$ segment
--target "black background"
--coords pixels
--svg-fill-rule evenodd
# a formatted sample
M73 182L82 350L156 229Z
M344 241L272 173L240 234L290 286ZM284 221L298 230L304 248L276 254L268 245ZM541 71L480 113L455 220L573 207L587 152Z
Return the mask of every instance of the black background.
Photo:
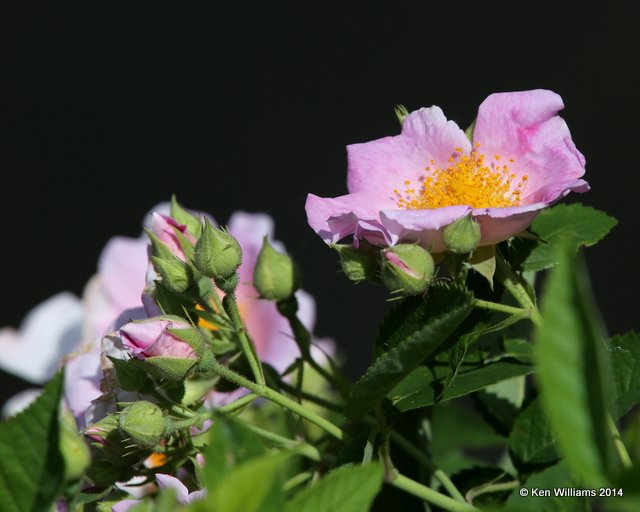
M0 11L1 106L2 242L0 253L0 325L18 325L27 310L60 290L79 293L93 272L101 249L112 235L139 236L143 214L173 193L187 207L209 211L223 224L235 209L267 212L277 221L276 235L303 266L305 288L318 298L317 335L334 337L348 357L348 371L355 376L366 367L378 323L386 307L384 290L368 285L354 286L338 273L337 258L307 226L303 207L307 192L334 197L346 193L346 145L399 133L393 109L398 102L412 109L436 104L464 128L474 119L478 104L491 92L545 88L561 93L567 107L563 112L578 147L585 155L591 192L575 199L615 215L621 222L603 243L586 251L595 291L611 333L638 327L636 289L640 283L636 270L637 209L637 44L629 13L591 8L583 2L576 11L558 12L559 4L513 3L507 8L488 2L457 2L449 8L427 2L325 3L138 2L73 6L15 2ZM1 401L26 384L1 373Z

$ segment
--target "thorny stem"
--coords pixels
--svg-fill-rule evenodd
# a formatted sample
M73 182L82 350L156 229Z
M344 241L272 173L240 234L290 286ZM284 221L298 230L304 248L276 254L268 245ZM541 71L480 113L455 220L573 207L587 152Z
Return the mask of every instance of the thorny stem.
M248 362L255 380L258 385L265 385L265 379L261 364L254 347L248 336L247 331L243 323L238 310L236 300L235 293L228 293L223 299L223 305L226 312L233 324L235 330L239 338L242 350Z
M262 384L255 383L245 378L214 360L211 363L211 370L227 380L246 388L255 394L273 402L295 413L321 428L339 440L346 440L350 437L337 426L293 400Z
M230 403L215 409L219 412L223 414L227 414L234 413L243 409L248 405L254 401L258 397L255 393L250 393Z

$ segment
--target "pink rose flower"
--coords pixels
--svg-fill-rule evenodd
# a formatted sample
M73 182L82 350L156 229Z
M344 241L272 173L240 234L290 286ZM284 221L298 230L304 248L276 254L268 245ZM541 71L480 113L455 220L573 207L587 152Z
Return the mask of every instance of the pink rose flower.
M445 250L442 234L444 227L470 213L481 225L481 245L495 244L520 232L528 226L542 209L572 191L585 192L590 188L583 179L585 159L575 147L566 124L557 114L564 106L561 97L548 90L529 91L491 94L479 107L472 142L453 121L447 121L441 109L435 106L414 111L405 118L400 135L348 146L348 194L334 198L323 198L310 194L305 205L309 224L327 243L334 243L349 235L380 245L389 246L402 242L417 242L427 249L436 252Z
M197 358L193 349L188 343L181 340L171 333L169 329L189 329L190 325L185 322L163 318L159 317L146 320L127 323L113 335L106 336L118 342L116 346L120 345L128 354L139 359L159 356L181 358Z
M152 215L149 229L164 245L168 247L172 254L184 262L186 257L178 238L178 233L184 235L191 243L195 244L196 240L187 230L187 226L180 224L170 216L155 212Z

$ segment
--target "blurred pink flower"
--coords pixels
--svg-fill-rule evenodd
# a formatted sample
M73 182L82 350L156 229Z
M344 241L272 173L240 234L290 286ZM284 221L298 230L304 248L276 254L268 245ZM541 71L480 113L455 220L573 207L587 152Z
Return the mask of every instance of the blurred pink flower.
M583 179L585 159L575 147L566 124L557 114L564 106L561 97L548 90L491 94L479 107L472 142L453 121L447 121L441 109L435 106L414 111L404 119L401 134L347 147L348 161L347 195L324 199L309 193L306 204L309 225L329 244L351 235L378 245L390 246L400 242L418 242L427 249L436 252L446 249L441 236L443 228L469 213L481 224L482 245L498 243L524 230L542 209L571 191L585 192L589 186Z

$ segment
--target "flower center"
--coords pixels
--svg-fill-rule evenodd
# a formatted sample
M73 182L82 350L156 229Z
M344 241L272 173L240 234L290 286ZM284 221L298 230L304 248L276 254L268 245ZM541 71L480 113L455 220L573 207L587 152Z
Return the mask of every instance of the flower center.
M527 175L522 175L516 183L517 175L511 172L508 165L501 162L501 156L497 155L488 163L485 155L477 153L478 143L470 155L463 155L461 149L457 148L453 156L448 159L449 166L443 169L434 167L435 163L431 160L431 166L425 168L426 172L433 170L429 176L418 179L421 186L417 193L410 180L403 182L406 187L403 194L397 189L393 189L397 205L402 208L411 209L432 209L457 205L467 205L476 208L520 206L520 200L528 179ZM515 160L509 159L509 163L513 164Z

